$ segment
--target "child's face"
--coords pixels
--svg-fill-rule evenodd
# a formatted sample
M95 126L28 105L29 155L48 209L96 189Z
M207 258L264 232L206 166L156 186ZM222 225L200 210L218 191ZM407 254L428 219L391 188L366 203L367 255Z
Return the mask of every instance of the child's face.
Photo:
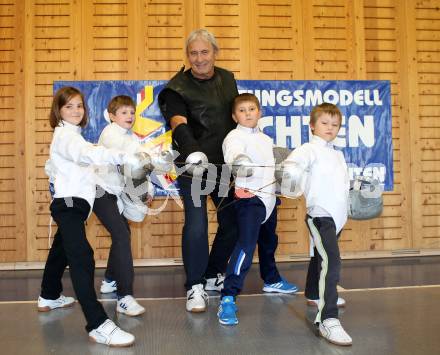
M250 101L244 101L236 106L234 111L232 114L234 121L245 127L251 128L255 128L261 116L261 113L257 106L254 102Z
M127 129L131 129L134 123L135 119L135 109L131 106L122 106L117 109L115 114L109 113L109 115L110 119L121 127Z
M61 118L65 121L70 123L74 125L79 125L82 120L84 116L84 107L83 102L80 96L76 95L71 98L66 104L61 107L60 112Z
M339 117L335 115L331 115L327 113L322 113L316 121L314 125L310 125L314 135L318 136L328 142L329 142L335 139L340 128L340 122Z

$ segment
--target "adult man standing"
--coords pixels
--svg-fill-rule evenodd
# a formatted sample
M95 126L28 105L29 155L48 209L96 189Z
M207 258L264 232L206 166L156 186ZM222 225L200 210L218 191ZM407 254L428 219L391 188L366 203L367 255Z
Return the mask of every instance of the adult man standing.
M192 32L186 40L186 52L191 68L185 71L183 69L172 78L159 96L159 103L161 111L172 131L173 147L180 154L176 161L182 164L206 159L217 167L217 171L214 190L210 194L212 200L217 209L218 228L211 251L209 254L208 232L207 195L191 197L191 185L194 180L204 188L207 182L207 175L188 177L187 173L179 176L178 181L184 204L185 216L182 239L182 254L186 277L187 300L186 305L187 312L205 312L208 298L205 290L220 291L223 285L223 276L228 260L237 240L237 232L234 206L230 205L233 197L231 190L226 197L219 196L219 191L228 191L229 180L220 182L220 177L223 163L222 144L224 138L235 126L231 112L232 100L239 94L233 73L214 65L219 49L215 38L208 30L200 29Z

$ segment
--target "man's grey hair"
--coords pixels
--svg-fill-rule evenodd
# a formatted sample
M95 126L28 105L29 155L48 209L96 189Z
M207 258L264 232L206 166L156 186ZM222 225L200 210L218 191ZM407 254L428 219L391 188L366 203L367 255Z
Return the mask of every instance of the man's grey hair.
M192 31L187 38L186 43L186 52L188 56L188 51L189 45L194 41L198 39L201 39L206 41L211 44L216 54L219 50L219 48L215 37L212 33L205 29L198 29L193 31Z

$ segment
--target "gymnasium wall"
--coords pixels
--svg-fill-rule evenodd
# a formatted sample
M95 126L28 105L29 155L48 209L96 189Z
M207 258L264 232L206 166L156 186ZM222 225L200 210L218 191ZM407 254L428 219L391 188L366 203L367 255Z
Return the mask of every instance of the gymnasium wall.
M343 254L356 257L440 253L440 0L204 0L0 0L0 263L44 261L48 251L49 198L47 179L43 170L52 134L47 118L52 97L52 85L55 80L139 80L169 79L185 62L183 46L187 34L195 28L206 27L217 36L221 49L217 64L233 71L238 79L306 80L310 79L337 80L366 79L391 80L395 184L394 191L384 194L385 209L381 217L370 221L348 223L340 243ZM132 242L135 259L180 259L180 239L183 217L182 209L174 202L168 201L166 209L157 216L150 216L142 223L132 223ZM278 258L286 260L307 256L308 242L305 228L303 201L283 200L279 213L278 232L280 241ZM110 241L105 229L92 216L87 225L87 232L97 259L107 259ZM209 227L211 242L216 229L215 214L210 207ZM154 203L156 207L166 202L158 198Z

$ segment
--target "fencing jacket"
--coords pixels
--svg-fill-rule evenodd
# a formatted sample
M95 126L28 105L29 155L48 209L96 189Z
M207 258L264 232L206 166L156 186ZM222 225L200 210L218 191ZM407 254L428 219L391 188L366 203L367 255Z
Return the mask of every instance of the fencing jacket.
M140 142L130 129L126 129L120 126L117 123L113 122L104 128L97 143L107 148L112 148L133 154L142 150ZM119 172L116 166L112 165L108 165L106 166L102 166L98 168L97 179L97 184L109 193L118 196L122 193L125 185L124 177ZM118 197L118 207L120 212L122 212L123 208L122 202Z
M51 180L53 181L55 190L54 198L75 197L83 198L89 203L91 212L96 194L96 178L92 164L96 165L111 164L123 164L124 153L120 151L93 145L92 143L86 141L81 135L81 127L72 124L65 121L61 121L58 127L55 128L50 149Z
M329 216L333 218L336 226L336 233L339 233L347 221L347 209L349 189L349 179L347 167L343 153L339 150L335 150L332 144L317 136L313 136L310 142L304 144L292 152L285 161L298 163L298 168L308 174L305 190L307 213L312 217L318 217Z
M276 201L275 192L275 180L274 176L275 166L275 161L273 153L273 143L272 139L260 131L258 127L252 128L245 127L238 124L236 129L232 130L226 137L222 145L225 162L230 165L239 154L245 154L252 160L252 164L255 165L253 175L246 178L237 177L234 184L238 187L247 189L259 198L264 204L266 208L266 218L263 224L271 214L275 206Z

